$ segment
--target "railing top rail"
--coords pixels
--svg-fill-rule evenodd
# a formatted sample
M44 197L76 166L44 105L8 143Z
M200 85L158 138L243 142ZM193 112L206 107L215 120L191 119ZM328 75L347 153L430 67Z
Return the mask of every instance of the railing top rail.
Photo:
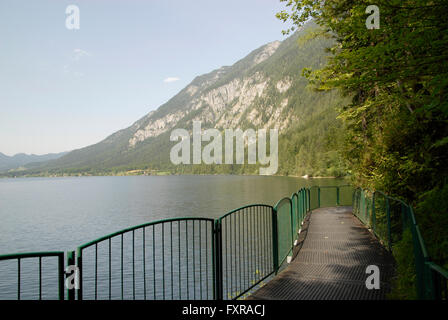
M410 207L409 205L402 200L388 195L381 191L376 190L373 192L374 196L377 194L384 195L382 196L386 197L391 200L399 202L404 205ZM371 192L370 189L369 191Z
M159 220L154 221L134 226L123 229L101 237L91 241L83 244L77 247L78 252L84 249L100 242L108 239L128 232L147 227L148 226L166 223L180 221L192 220L201 221L209 221L214 223L215 219L210 218L198 217L179 217L175 218L171 218Z
M220 221L230 215L236 212L247 208L254 207L267 207L272 209L274 208L270 205L262 204L250 204L252 205L248 205L240 207L236 209L232 210L228 212L222 216L221 216L217 219Z
M417 237L417 239L421 248L423 257L428 260L429 259L429 255L427 251L426 246L424 242L423 237L421 235L419 228L419 226L415 224L416 231Z
M364 189L360 187L356 188L361 190L369 192L373 194L373 199L375 199L375 195L378 194L379 194L385 197L390 200L396 201L400 203L406 207L409 208L410 212L410 215L409 215L413 224L415 225L417 224L413 210L412 206L408 204L402 200L388 195L381 191L375 190L376 191L372 191L368 189ZM423 241L423 239L420 240ZM425 250L426 252L426 247Z
M411 220L414 225L418 225L417 224L414 213L412 206L408 206L409 210L410 210L410 214Z
M289 202L290 205L292 205L291 198L285 197L278 201L274 207L276 209L284 202Z
M349 187L356 188L352 185L348 184L343 184L345 185L341 185L325 186L319 186L317 185L311 186L307 188L302 188L305 189L319 188L321 189L330 188L334 188Z
M447 279L448 279L448 271L442 268L442 267L438 265L433 262L426 262L426 263L428 266L430 268L441 275L442 276Z
M32 252L18 253L6 254L0 255L0 260L16 259L29 258L45 257L54 256L63 256L65 252L61 251L44 251L42 252Z

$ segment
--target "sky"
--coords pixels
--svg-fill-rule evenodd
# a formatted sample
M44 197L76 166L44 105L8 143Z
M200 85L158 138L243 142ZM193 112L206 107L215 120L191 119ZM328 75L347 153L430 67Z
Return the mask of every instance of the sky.
M192 81L196 76L207 73L224 65L231 65L255 49L271 41L285 39L281 32L288 27L274 16L285 6L278 0L72 0L0 0L0 152L9 155L18 153L41 154L69 151L97 143L113 133L129 126L149 112L159 107ZM79 29L66 28L66 7L75 4L79 9Z

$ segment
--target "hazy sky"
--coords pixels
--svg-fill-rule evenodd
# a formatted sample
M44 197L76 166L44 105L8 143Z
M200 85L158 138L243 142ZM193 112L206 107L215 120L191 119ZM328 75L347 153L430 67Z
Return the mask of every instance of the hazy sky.
M285 6L278 0L119 0L0 0L0 152L10 155L21 152L39 154L66 151L96 143L118 130L127 127L150 111L156 109L188 84L195 76L209 72L223 65L230 65L265 43L284 39L280 31L286 27L274 15ZM66 17L65 8L71 4L78 5L80 12L80 30L68 30L65 25Z

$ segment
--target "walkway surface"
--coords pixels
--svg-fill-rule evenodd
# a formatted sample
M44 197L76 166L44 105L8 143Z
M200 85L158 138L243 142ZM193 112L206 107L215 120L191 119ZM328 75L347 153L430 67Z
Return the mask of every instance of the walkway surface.
M302 228L296 255L290 264L274 278L251 295L248 299L291 300L317 300L332 299L359 300L384 299L390 287L390 281L393 274L393 258L352 213L352 207L334 207L314 210L308 217ZM365 270L370 265L378 266L380 273L380 289L367 290L366 281L368 275Z

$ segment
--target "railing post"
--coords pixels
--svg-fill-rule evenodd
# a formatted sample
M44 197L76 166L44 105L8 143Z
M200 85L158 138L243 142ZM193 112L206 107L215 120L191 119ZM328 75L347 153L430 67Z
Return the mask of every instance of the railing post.
M301 225L304 219L305 214L306 210L305 197L304 198L305 193L305 189L302 188L301 193L301 208L300 225Z
M310 189L308 189L307 192L307 196L308 200L307 198L308 206L308 210L306 211L310 211L311 210L311 206L310 193Z
M62 253L61 252L58 256L58 275L59 279L58 286L58 299L60 300L64 300L64 278L65 280L64 274L65 276L64 269L64 254Z
M215 265L214 263L215 285L215 300L223 300L222 265L222 252L221 221L217 218L214 225L214 259Z
M337 188L336 193L337 191L337 198L336 205L339 206L340 204L340 189L339 187L335 187Z
M277 211L273 207L272 212L272 232L273 260L273 269L275 274L277 274L279 268L278 255L278 237L277 216Z
M320 187L318 187L318 208L320 208L321 202L321 196Z
M372 229L375 235L376 225L376 215L375 202L375 198L376 192L374 192L372 196L373 200L372 201Z
M386 199L386 205L387 223L388 241L388 245L390 251L392 247L391 240L391 226L390 209L389 200L387 196Z
M364 190L361 195L363 202L363 209L364 207L363 211L364 221L367 221L368 216L367 203L367 198L366 193Z
M75 251L70 251L68 252L67 253L67 267L75 265ZM67 287L67 294L68 300L75 300L75 287L71 288ZM77 276L75 272L75 284L76 282L76 278Z
M77 254L76 258L77 262L77 266L79 274L79 284L78 295L77 293L78 300L82 300L83 298L82 291L83 293L82 287L83 289L82 272L82 249L78 248L77 250Z
M294 226L293 209L293 204L291 200L290 205L290 215L291 231L291 248L293 248L294 244Z

